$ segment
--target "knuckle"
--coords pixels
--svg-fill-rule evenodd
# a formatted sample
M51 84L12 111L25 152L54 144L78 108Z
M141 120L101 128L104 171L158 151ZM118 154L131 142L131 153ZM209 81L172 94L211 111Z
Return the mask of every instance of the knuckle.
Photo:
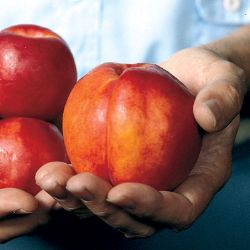
M227 60L221 60L217 61L218 63L213 66L221 68L223 69L223 72L228 72L233 73L231 74L242 80L245 80L245 71L241 68L236 65L236 64L231 62Z
M245 82L246 80L246 74L245 70L244 70L233 63L230 64L232 64L234 68L233 69L235 73L235 74L238 78L239 79L241 80L239 81Z
M242 102L243 97L247 90L246 81L246 74L244 70L233 63L227 61L223 61L224 71L225 72L230 72L232 81L235 83L233 84L229 84L228 86L227 93L226 93L231 99L233 103L237 105L237 107L240 107Z
M229 61L224 60L221 60L214 62L211 68L213 69L212 72L209 71L209 73L213 73L216 76L218 76L218 71L219 68L220 70L219 72L227 72L227 78L225 79L229 80L230 79L234 84L230 84L228 89L226 89L227 94L231 96L233 100L240 100L240 97L243 97L247 90L246 81L246 74L244 70L233 63ZM219 74L221 79L224 79L223 75ZM214 73L214 70L217 72L217 73Z
M241 95L239 89L235 86L237 85L234 85L230 84L230 86L229 84L227 88L227 92L226 94L232 104L233 105L238 108L239 110L242 104Z

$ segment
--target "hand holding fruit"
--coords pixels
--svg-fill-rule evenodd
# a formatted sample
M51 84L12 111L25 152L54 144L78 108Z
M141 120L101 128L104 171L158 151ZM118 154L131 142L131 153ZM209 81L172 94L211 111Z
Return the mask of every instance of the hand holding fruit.
M66 167L61 167L52 163L41 168L36 175L37 183L46 191L55 197L61 197L65 208L69 208L76 204L79 212L79 201L84 210L88 208L93 214L98 216L111 226L120 230L128 237L142 237L151 235L157 229L156 224L171 226L177 228L182 228L188 226L200 215L214 195L225 182L230 175L231 157L231 151L239 122L237 115L240 110L244 94L245 86L243 71L238 67L205 47L185 50L177 54L161 65L172 73L185 84L196 97L194 104L194 115L201 127L208 132L203 137L200 155L193 169L186 180L172 191L159 191L145 184L133 183L123 183L113 187L110 183L92 174L86 173L65 175ZM43 172L50 173L51 178L48 183L43 177Z
M193 108L194 98L187 90L184 85L166 71L156 65L150 64L132 64L104 63L94 69L82 78L78 82L71 92L64 109L63 118L63 131L65 144L70 161L77 173L84 172L90 172L108 181L113 185L125 182L140 182L151 186L159 190L171 190L185 179L193 166L200 152L201 138L198 127L193 115Z

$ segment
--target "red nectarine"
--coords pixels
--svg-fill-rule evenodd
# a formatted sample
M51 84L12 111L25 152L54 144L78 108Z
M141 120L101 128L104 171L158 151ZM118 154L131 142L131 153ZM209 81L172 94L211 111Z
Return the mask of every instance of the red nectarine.
M55 33L48 29L34 25L16 25L3 30L0 33L0 117L18 116L33 117L47 120L51 120L59 115L62 111L69 93L76 81L76 68L74 60L70 50L65 41Z
M35 182L35 174L39 167L48 162L53 161L67 161L67 157L62 136L58 129L52 124L37 119L29 118L8 118L0 120L0 188L11 187L22 189L35 195L40 189Z
M185 86L169 73L158 66L149 64L140 64L130 65L109 63L98 66L86 75L76 84L69 97L66 104L63 117L63 129L65 140L66 150L76 172L89 171L109 181L114 185L124 182L141 182L152 186L160 190L172 190L186 178L194 165L200 152L201 140L198 127L193 115L194 96L189 93Z

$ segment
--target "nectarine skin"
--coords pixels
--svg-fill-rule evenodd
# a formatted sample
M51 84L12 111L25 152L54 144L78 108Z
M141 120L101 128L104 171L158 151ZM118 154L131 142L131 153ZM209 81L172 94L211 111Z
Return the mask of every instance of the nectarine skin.
M138 182L148 184L159 190L172 190L184 180L188 175L199 155L201 144L201 138L198 127L193 115L194 96L189 93L185 86L169 73L158 66L149 64L140 64L130 65L124 64L106 63L97 67L78 81L71 93L66 104L63 117L63 130L67 152L76 172L91 172L105 179L114 185L125 182Z
M34 195L41 189L35 184L35 174L39 167L48 162L53 161L67 161L67 157L62 136L58 129L52 124L37 119L29 118L20 118L14 117L0 120L0 188L13 187L22 189Z
M64 40L55 33L48 29L34 25L16 25L3 30L0 33L0 117L22 116L38 118L46 120L51 120L62 113L66 100L71 90L77 79L76 68L74 60L70 50Z

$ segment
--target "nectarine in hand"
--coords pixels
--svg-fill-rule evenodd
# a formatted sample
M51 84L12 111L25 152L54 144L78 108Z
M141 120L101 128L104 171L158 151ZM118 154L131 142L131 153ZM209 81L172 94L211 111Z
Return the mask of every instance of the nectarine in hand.
M149 64L137 64L131 65L123 64L108 63L98 66L86 75L76 84L69 97L66 104L63 117L63 129L66 148L70 160L77 173L87 171L93 173L115 185L124 182L141 182L152 186L160 190L171 190L181 183L188 175L199 155L201 144L201 138L198 127L193 115L194 96L187 90L185 86L169 73L158 66Z

